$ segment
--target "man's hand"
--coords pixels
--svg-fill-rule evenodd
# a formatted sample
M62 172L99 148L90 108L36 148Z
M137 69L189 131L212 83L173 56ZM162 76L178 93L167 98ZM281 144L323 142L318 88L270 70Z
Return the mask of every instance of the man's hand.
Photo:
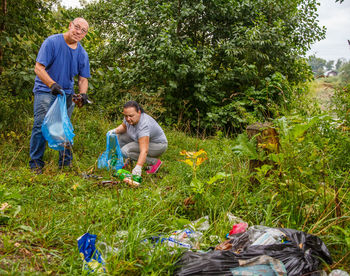
M57 96L58 94L63 95L62 90L61 92L62 88L58 83L54 83L50 86L51 92L51 94Z
M82 106L90 102L88 99L88 95L86 93L82 93L80 94L82 97Z
M135 175L141 176L142 172L142 167L140 165L136 165L134 169L132 170L132 174Z

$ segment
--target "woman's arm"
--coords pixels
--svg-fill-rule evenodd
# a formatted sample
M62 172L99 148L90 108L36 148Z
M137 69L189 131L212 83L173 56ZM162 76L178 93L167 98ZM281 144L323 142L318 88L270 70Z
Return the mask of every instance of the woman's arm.
M138 159L137 164L138 165L142 167L146 161L147 153L148 155L149 145L149 136L145 136L138 139L139 144L140 154Z
M113 130L116 134L121 134L126 132L127 130L127 128L125 124L123 122L122 124L118 126L118 127Z

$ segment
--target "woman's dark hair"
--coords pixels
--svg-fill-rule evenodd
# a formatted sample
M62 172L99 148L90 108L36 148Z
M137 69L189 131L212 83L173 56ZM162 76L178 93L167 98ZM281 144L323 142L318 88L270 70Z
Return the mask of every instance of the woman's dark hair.
M133 107L135 108L137 112L140 111L142 112L140 113L144 113L145 112L143 108L135 101L128 101L128 102L124 104L123 108L125 108L123 109Z

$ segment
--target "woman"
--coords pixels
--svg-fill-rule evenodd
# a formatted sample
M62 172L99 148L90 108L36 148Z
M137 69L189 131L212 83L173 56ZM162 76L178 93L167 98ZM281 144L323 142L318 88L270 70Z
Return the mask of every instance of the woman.
M167 139L162 129L156 121L152 117L145 113L141 106L135 101L128 101L123 108L124 119L122 124L115 129L111 130L112 134L116 132L123 156L132 160L137 160L137 164L132 171L132 174L141 176L142 168L145 163L150 166L146 173L152 174L157 172L162 163L158 158L162 154L166 151L168 144Z

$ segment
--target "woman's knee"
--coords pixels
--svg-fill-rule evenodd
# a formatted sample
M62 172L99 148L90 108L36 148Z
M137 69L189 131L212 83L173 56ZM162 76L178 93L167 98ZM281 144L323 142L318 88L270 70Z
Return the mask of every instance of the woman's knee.
M129 151L127 145L126 145L122 147L121 150L123 157L128 158L129 156Z

